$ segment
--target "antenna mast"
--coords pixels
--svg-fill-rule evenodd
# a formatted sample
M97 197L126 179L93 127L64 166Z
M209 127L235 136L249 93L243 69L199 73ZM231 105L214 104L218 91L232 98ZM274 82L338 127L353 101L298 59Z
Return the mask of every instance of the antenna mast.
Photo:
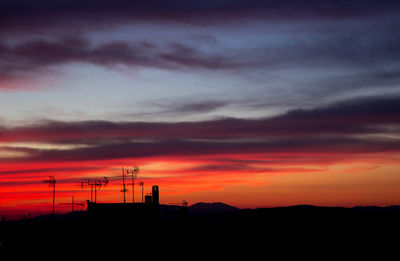
M84 204L83 203L75 202L74 197L75 196L72 196L72 203L61 203L58 205L65 205L69 206L69 204L72 208L72 212L74 212L75 206L81 206L81 211L84 206Z
M135 166L131 171L130 170L126 170L127 176L130 173L131 174L132 184L132 203L134 203L134 179L138 177L137 176L140 171L139 167Z
M107 177L103 177L103 180L98 179L93 181L94 180L88 179L81 181L81 188L83 188L89 186L91 187L91 202L97 203L97 193L104 184L105 187L108 183L108 179ZM94 195L94 201L93 198L93 193Z
M53 189L53 200L52 213L54 216L55 210L55 187L56 181L54 176L49 176L49 180L45 180L42 182L48 183L50 188L51 186Z
M142 181L139 183L142 188L142 203L144 203L144 202L143 198L144 200L143 196L144 190L143 186L144 188L144 184Z
M127 190L125 184L125 176L124 167L122 167L122 171L123 185L123 189L120 191L124 193L123 194L124 203L126 203L126 198L125 194Z

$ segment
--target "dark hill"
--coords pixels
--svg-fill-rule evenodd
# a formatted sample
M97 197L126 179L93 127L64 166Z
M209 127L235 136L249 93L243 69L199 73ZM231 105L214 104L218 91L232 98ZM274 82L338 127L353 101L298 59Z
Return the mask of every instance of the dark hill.
M209 215L214 214L231 213L235 212L239 209L238 208L219 202L209 203L199 202L188 207L188 212L189 216Z
M372 213L391 213L396 214L394 213L400 214L400 206L391 206L385 207L367 206L358 206L353 208L353 209L360 211Z
M391 255L397 254L400 241L400 207L357 207L353 208L335 207L319 207L303 205L287 207L248 209L239 209L220 202L210 203L201 202L186 208L175 206L159 206L159 211L165 213L156 219L138 221L135 215L127 219L115 212L113 219L105 219L97 220L84 213L72 213L52 219L47 216L43 216L35 220L15 223L11 222L0 222L0 258L2 253L31 253L35 251L42 254L51 250L61 254L74 249L85 249L90 257L101 257L106 253L120 253L124 255L135 246L135 256L139 255L143 258L158 258L209 259L233 260L239 258L246 260L259 258L296 259L302 258L323 260L328 259L352 259L357 260L371 258L378 260L388 260Z

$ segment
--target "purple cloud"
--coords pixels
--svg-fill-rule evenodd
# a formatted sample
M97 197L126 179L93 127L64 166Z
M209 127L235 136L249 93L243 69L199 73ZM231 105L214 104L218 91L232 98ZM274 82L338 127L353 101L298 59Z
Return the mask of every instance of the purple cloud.
M3 127L0 132L0 140L9 142L22 141L30 141L60 144L86 144L90 146L73 148L68 150L21 148L4 147L5 149L29 154L28 158L6 159L10 161L43 161L81 161L118 159L122 158L173 157L239 154L290 153L356 153L371 153L387 151L399 151L400 143L395 140L390 140L367 138L360 138L360 135L367 135L396 134L396 127L400 121L400 110L398 105L400 101L398 97L381 97L347 101L309 110L294 110L282 115L271 118L251 119L223 119L210 121L166 123L160 122L111 122L101 121L79 122L47 122L34 126L7 128Z

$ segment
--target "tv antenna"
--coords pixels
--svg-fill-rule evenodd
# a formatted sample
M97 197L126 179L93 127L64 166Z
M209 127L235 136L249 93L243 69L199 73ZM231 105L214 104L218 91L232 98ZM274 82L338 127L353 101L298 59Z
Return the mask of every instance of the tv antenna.
M55 210L55 188L56 180L54 176L49 176L49 180L45 180L42 182L48 183L50 188L51 186L53 189L53 200L52 213L54 216Z
M120 191L123 192L123 201L125 205L126 202L126 198L125 194L127 190L125 184L125 174L124 167L122 167L122 173L123 185L123 189Z
M74 196L72 196L72 202L70 203L60 203L60 205L71 205L72 209L72 212L74 212L74 207L77 206L81 206L81 210L82 210L85 204L83 203L78 203L77 201L77 204L74 200Z
M97 203L97 193L104 184L105 187L108 183L109 182L107 177L103 177L103 179L95 179L97 180L89 179L85 179L81 181L81 188L89 187L90 185L91 191L91 202ZM93 197L94 195L94 199Z
M141 180L139 184L141 186L142 190L142 203L144 203L144 184Z
M139 167L135 166L132 170L128 170L127 168L126 173L127 175L131 174L132 186L132 203L134 203L134 179L138 177L137 176L140 171ZM125 196L124 199L125 200ZM123 202L125 203L125 201ZM143 202L143 199L142 200Z
M177 205L181 206L186 207L188 206L188 202L184 200L182 202L176 203L168 203L168 205Z

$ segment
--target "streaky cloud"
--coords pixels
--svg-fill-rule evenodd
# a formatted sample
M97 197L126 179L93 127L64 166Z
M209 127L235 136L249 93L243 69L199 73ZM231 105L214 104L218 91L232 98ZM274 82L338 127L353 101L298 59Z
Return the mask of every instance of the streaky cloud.
M73 122L51 121L43 121L33 125L8 128L4 126L0 126L0 141L7 142L33 141L78 144L98 140L108 140L173 139L177 138L196 139L264 138L284 136L325 135L348 135L380 133L384 131L384 127L390 125L397 125L400 121L400 97L395 96L391 97L369 97L344 101L325 106L312 109L297 109L274 117L250 119L226 118L194 122L121 122L103 121L81 121Z
M294 110L282 115L270 118L252 119L233 119L229 118L209 121L168 123L162 122L109 122L105 121L63 122L48 121L34 126L3 128L0 134L0 141L6 142L37 141L58 144L90 144L91 146L79 147L61 150L4 146L6 150L26 153L26 157L6 158L8 162L33 161L80 161L107 160L132 158L173 157L204 156L209 155L227 155L284 153L305 154L310 153L333 154L357 154L399 151L400 140L393 138L371 138L371 135L397 135L400 119L399 97L372 97L363 99L344 101L324 107L306 110L302 109Z
M0 59L3 61L0 64L0 81L4 81L26 77L31 77L33 73L40 74L43 70L71 63L84 63L111 68L121 65L135 67L144 67L177 70L183 70L190 68L214 70L239 68L247 65L222 54L212 54L204 53L191 47L180 44L170 43L166 46L162 47L141 42L133 43L122 41L113 41L97 45L86 39L80 37L74 38L66 38L54 40L32 40L12 45L8 45L0 43Z
M277 20L288 19L292 20L303 19L344 19L354 17L365 17L386 14L396 14L400 9L400 3L395 0L369 1L357 0L350 1L342 0L323 0L295 1L285 0L281 1L271 0L266 1L260 0L208 0L204 1L156 0L141 1L137 0L126 1L122 0L83 0L79 1L61 0L44 0L30 1L18 0L14 1L2 0L0 4L0 31L11 33L21 33L51 30L56 32L58 28L76 28L76 24L81 24L80 30L96 29L140 21L151 21L210 24L246 18L270 20Z

